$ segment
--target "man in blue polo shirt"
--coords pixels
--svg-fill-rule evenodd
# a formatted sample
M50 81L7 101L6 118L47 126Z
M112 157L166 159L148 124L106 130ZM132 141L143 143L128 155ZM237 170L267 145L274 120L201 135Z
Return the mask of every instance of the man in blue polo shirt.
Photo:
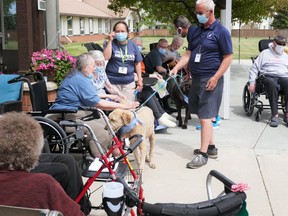
M194 153L196 156L191 162L187 163L187 167L192 169L200 167L207 164L209 155L210 158L217 158L218 154L218 150L215 146L213 130L211 122L214 117L218 114L222 98L224 80L223 75L231 64L233 51L231 37L229 31L216 20L214 13L215 4L214 4L213 0L196 0L196 13L198 21L201 25L198 27L194 26L190 27L192 32L189 42L188 50L182 57L173 70L170 71L170 75L176 75L177 71L188 63L188 67L191 69L192 83L192 87L189 96L189 108L191 113L197 114L201 125L201 145L200 149L195 149Z

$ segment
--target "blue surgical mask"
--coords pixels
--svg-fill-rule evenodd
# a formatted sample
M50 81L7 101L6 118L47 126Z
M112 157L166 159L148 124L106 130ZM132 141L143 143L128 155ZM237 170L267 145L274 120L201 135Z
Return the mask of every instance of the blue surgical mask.
M103 67L96 67L96 70L95 71L97 74L102 73L103 69Z
M93 74L91 73L87 75L87 78L92 80L93 78Z
M197 18L199 23L204 24L207 22L208 22L209 18L205 16L207 15L206 14L202 14L202 15L197 14Z
M165 50L167 49L160 48L158 49L161 54L165 55L167 51Z
M126 40L127 38L127 33L125 32L119 32L121 33L116 33L115 36L116 40L119 40L117 41L122 42Z
M141 54L142 52L142 46L138 46L138 48L140 52Z

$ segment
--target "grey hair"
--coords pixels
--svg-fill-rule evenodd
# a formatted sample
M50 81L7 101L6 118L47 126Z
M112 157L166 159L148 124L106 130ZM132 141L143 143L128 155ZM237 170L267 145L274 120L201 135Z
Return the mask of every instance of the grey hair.
M178 36L174 36L172 42L172 44L178 42L179 41L183 44L184 41L182 37Z
M92 56L93 56L94 60L97 61L101 61L105 62L105 60L103 52L102 52L99 50L92 50L87 53Z
M215 5L213 1L214 0L197 0L196 3L196 5L203 4L204 4L207 10L212 10L214 13Z
M28 171L36 166L38 162L44 142L43 131L39 123L34 119L30 116L22 112L10 112L3 114L0 118L0 170L28 170Z
M179 16L175 19L173 23L176 28L180 27L183 28L188 28L191 24L187 18L185 16L181 15Z
M132 40L133 42L140 41L141 41L142 44L143 42L142 38L138 37L134 37Z
M81 71L83 67L88 66L92 63L91 62L95 61L93 56L92 55L87 53L84 53L82 54L77 57L76 68L80 71Z

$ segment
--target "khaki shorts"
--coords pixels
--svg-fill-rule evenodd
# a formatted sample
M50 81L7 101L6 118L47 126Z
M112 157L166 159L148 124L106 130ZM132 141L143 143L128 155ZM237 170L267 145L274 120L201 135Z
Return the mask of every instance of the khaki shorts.
M211 77L207 78L203 78L193 77L192 80L192 86L189 95L189 111L193 114L197 114L200 120L201 119L210 119L215 117L218 115L222 99L224 80L223 75L218 81L217 86L211 91L206 91L206 85L208 81Z

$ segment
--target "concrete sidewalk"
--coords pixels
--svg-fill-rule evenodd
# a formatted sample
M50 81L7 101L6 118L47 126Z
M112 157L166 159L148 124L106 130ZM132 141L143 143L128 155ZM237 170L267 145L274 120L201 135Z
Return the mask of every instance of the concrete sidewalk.
M238 60L233 62L231 69L230 120L222 120L221 125L218 130L215 130L215 139L219 154L218 159L209 159L208 164L205 166L194 170L186 168L186 163L190 161L193 157L193 150L200 147L200 131L196 130L195 126L199 123L197 118L193 114L187 130L179 128L168 129L166 134L156 134L155 160L157 168L153 170L146 165L143 176L144 180L143 188L146 201L151 203L162 202L192 203L207 200L207 195L205 186L207 173L213 169L217 170L235 182L249 183L250 188L247 192L247 208L250 216L283 216L288 214L288 207L286 206L288 202L288 188L285 183L288 181L288 170L286 166L288 163L288 158L285 156L288 152L288 142L287 133L288 129L281 120L278 128L271 128L268 121L270 117L270 110L264 110L260 122L255 121L254 114L250 117L246 116L243 109L242 98L242 92L248 78L248 71L251 65L251 60L238 62ZM97 211L93 210L91 215L102 215ZM280 111L281 119L283 115Z

